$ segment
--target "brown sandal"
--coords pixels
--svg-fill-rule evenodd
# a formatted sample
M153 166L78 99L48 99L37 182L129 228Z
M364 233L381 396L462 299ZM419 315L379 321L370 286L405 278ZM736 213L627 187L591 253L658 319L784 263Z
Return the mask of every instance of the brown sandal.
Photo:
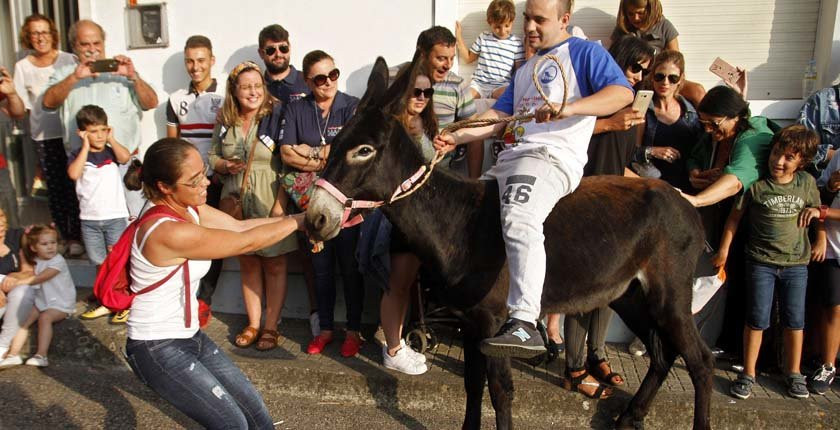
M267 351L275 348L278 346L278 342L280 335L278 331L272 330L264 329L261 334L255 348L261 351Z
M241 348L246 348L252 345L256 341L258 334L258 329L253 327L247 326L235 337L235 345Z
M613 372L609 364L606 359L601 359L599 360L588 360L588 371L596 378L613 386L619 386L624 384L624 379L622 375L616 372Z

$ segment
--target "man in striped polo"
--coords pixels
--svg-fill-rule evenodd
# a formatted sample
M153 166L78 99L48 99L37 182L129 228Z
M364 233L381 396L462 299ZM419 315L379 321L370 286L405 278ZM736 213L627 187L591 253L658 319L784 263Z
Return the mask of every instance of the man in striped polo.
M209 165L208 156L217 114L225 97L217 91L217 84L211 73L211 69L215 62L211 42L206 36L194 35L187 39L184 49L184 62L186 71L191 80L188 88L181 89L171 94L167 106L167 137L178 137L191 143L197 148L205 164ZM221 271L222 260L213 260L210 270L202 280L198 291L200 324L203 328L209 320L211 299ZM222 186L221 182L215 177L211 176L207 192L207 204L213 207L218 207ZM209 168L208 175L212 175L213 171Z

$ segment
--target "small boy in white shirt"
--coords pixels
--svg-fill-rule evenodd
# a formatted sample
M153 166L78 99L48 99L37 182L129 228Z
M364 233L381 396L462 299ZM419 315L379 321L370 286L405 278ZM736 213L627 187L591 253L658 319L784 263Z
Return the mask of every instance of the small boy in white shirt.
M111 248L116 242L126 227L129 214L126 204L124 187L118 165L127 163L131 156L128 150L116 141L113 130L108 124L107 115L101 107L93 105L86 105L76 115L78 133L82 140L82 146L70 153L67 171L69 178L75 181L75 187L79 202L82 236L89 260L98 266L102 264Z
M513 70L525 60L525 50L521 39L512 33L512 28L515 15L515 6L511 0L493 0L487 8L487 22L491 30L482 32L468 50L463 40L460 22L456 22L456 40L459 55L465 63L469 64L478 61L470 86L474 98L498 98L510 83Z

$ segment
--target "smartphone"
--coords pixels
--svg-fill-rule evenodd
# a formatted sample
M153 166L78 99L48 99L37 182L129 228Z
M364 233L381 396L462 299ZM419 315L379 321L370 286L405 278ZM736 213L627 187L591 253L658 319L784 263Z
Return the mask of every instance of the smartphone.
M632 105L632 109L643 114L646 112L652 99L653 91L649 90L639 90L636 94L634 101Z
M727 83L734 86L740 78L740 72L735 67L718 57L717 57L708 69L710 71Z
M117 60L113 59L104 59L95 61L89 65L92 72L97 73L113 72L117 71L119 64Z

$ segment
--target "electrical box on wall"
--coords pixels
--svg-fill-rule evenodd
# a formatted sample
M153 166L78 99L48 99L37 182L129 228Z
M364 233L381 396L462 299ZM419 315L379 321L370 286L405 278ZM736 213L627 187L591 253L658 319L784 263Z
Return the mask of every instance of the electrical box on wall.
M156 4L145 4L127 7L125 10L127 43L129 49L165 47L169 46L168 25L167 21L166 6L165 2Z

